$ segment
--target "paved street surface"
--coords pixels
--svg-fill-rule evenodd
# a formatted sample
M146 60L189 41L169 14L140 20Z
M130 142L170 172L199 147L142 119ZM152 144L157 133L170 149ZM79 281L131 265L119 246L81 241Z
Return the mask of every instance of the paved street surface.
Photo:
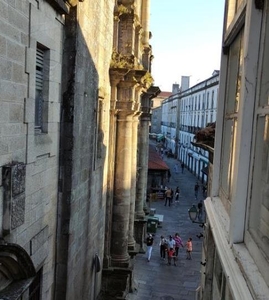
M179 186L181 192L178 204L173 202L172 207L164 206L164 200L160 200L151 203L151 208L156 208L156 214L164 215L162 228L158 228L154 238L154 243L151 260L147 262L146 254L140 254L135 257L135 264L134 271L136 289L133 293L128 295L129 300L195 300L195 291L200 284L202 238L196 237L204 230L197 224L191 222L188 216L188 210L192 204L196 204L203 199L201 185L197 201L194 195L194 186L198 179L185 168L183 175L181 171L180 162L172 158L167 158L165 155L164 160L170 169L171 175L170 182L166 184L174 190ZM179 233L185 245L188 238L192 236L193 242L193 247L192 260L186 260L186 249L181 248L176 266L167 264L167 260L164 261L160 259L159 248L159 240L161 235L167 237L176 233ZM174 167L175 163L178 163L178 173L175 172Z

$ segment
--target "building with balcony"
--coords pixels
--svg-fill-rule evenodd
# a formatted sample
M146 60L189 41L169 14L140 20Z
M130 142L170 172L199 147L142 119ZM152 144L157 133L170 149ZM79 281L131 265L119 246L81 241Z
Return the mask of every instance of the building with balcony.
M185 88L178 93L172 95L162 102L162 116L161 129L162 133L165 137L165 147L172 151L173 155L179 160L184 163L186 167L205 183L207 182L207 167L209 162L208 151L199 147L196 147L193 141L196 132L208 124L216 121L217 99L219 83L219 71L215 70L211 77L189 88L188 85L184 84ZM184 76L182 85L186 80L186 76Z
M208 152L201 148L197 147L193 144L195 133L209 123L215 122L216 118L217 104L217 100L219 84L219 71L215 70L211 77L199 83L183 92L179 95L179 102L178 116L179 120L178 137L177 158L184 163L186 167L205 183L207 180L207 168L209 160L208 159Z

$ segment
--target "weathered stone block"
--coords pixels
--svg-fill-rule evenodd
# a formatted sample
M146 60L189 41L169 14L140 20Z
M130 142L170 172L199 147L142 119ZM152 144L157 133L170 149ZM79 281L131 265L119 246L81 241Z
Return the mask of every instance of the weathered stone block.
M42 230L35 235L30 241L30 255L32 255L37 252L39 248L40 248L45 244L48 239L48 226L45 226Z
M10 6L8 8L8 19L10 23L12 23L13 26L17 28L23 32L27 33L28 31L28 26L29 22L28 18L21 14L21 12L16 9L15 9Z
M24 112L24 108L23 104L12 104L12 102L9 106L9 120L10 122L19 123L19 122L22 123L23 121Z
M31 123L35 122L35 99L31 98L26 98L25 101L24 118L24 122L27 123Z
M27 83L27 75L25 74L25 70L24 66L14 63L12 63L12 81L17 83L26 85Z
M2 59L0 59L0 76L1 80L11 80L12 70L12 63ZM0 48L1 50L1 45Z
M8 58L14 61L18 62L22 64L24 64L25 60L25 48L21 45L8 40L7 43L7 52Z

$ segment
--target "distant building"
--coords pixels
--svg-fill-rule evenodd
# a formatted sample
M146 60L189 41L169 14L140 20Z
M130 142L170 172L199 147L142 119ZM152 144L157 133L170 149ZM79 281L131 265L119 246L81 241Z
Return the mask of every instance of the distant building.
M176 94L173 94L162 102L162 120L161 131L165 137L165 144L166 148L170 149L176 158L184 163L187 168L197 176L203 182L207 181L208 152L192 144L196 132L207 124L216 120L217 100L219 77L219 71L215 70L211 77L199 83L192 87L188 87L189 81L189 77L185 76L182 77L182 87L184 86L183 90Z
M177 157L180 161L184 162L185 166L195 174L203 182L207 182L207 175L205 171L208 164L208 152L200 148L198 148L192 143L196 132L208 124L216 121L217 99L219 84L219 71L214 71L211 77L182 92L179 97L179 108L178 112L179 120L179 136Z
M160 94L156 97L152 99L151 100L151 113L150 132L153 133L161 133L161 121L162 109L161 107L163 100L173 94L170 92L160 92Z

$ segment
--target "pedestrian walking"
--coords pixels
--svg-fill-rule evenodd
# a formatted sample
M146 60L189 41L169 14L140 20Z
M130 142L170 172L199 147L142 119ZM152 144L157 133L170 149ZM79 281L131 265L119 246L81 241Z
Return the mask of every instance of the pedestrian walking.
M167 248L167 241L164 237L164 236L161 235L159 244L160 248L160 255L162 260L165 260L165 256Z
M198 204L197 206L198 210L198 220L201 221L203 216L203 206L202 199Z
M200 187L198 182L197 181L194 187L195 197L195 199L197 199L199 190Z
M174 240L172 235L170 235L168 240L167 241L167 245L168 249L173 248L175 251L175 240Z
M165 192L165 206L167 206L167 202L169 206L171 206L171 202L172 192L171 188L168 187L166 191Z
M181 238L177 232L174 237L175 245L175 254L177 258L179 253L179 249L180 247L184 248L183 242Z
M182 161L181 166L182 173L184 173L184 170L185 166L183 162Z
M203 197L206 197L207 195L207 188L204 184L202 188L203 192Z
M154 239L152 235L153 234L149 234L146 240L147 248L147 261L149 262L151 258L151 256L153 245Z
M177 175L178 173L178 164L176 162L174 165L174 170Z
M178 186L177 185L175 192L175 201L177 202L179 199L180 190Z
M169 168L167 174L168 180L166 181L170 182L171 174L170 170Z
M167 252L168 252L168 265L171 265L172 259L174 262L174 266L178 265L176 263L177 258L175 254L175 250L173 248L169 248Z
M187 242L186 243L186 254L187 254L186 258L187 260L191 260L192 258L191 254L193 249L192 246L192 238L189 238Z

